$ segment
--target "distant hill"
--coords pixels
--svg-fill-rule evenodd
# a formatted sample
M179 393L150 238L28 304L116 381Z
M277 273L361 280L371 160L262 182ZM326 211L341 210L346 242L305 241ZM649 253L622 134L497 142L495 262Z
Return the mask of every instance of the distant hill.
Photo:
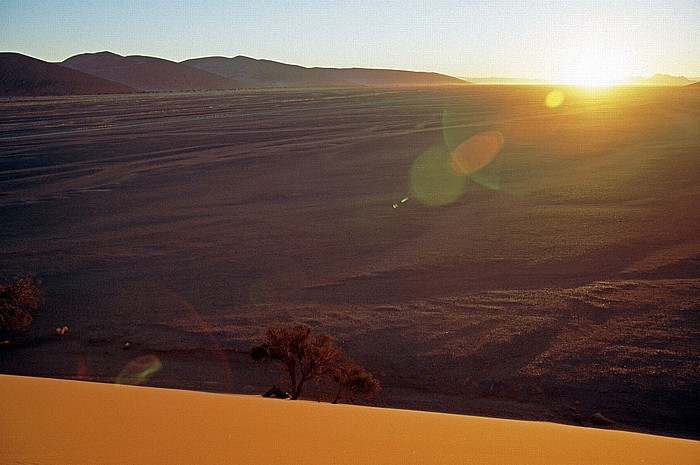
M0 95L7 96L37 96L60 95L95 94L126 93L137 92L134 88L67 68L60 65L43 61L17 53L0 53Z
M517 78L505 77L491 77L479 78L465 77L460 79L462 79L470 82L474 84L497 85L532 85L551 84L551 82L544 79Z
M238 80L253 86L264 87L325 87L348 86L353 84L341 79L337 79L317 70L268 60L260 60L242 56L237 56L232 58L220 57L208 57L186 60L180 63L188 66L220 75L227 78Z
M78 54L60 63L69 68L124 84L143 91L172 91L233 89L248 87L247 84L230 79L205 71L197 69L164 59L144 56L123 56L109 52Z
M685 86L693 83L693 81L683 76L674 76L663 74L656 74L648 78L641 76L636 76L626 79L622 84L629 85L654 86Z
M396 70L357 68L347 68L343 69L333 68L312 68L324 72L330 76L350 82L355 85L368 86L426 86L449 85L456 85L471 84L468 82L454 77L432 72L420 72Z
M310 87L399 86L442 85L451 84L469 84L460 79L436 73L375 69L351 68L344 69L334 68L309 68L267 60L260 60L242 56L232 58L218 57L209 57L187 60L180 63L261 87Z
M0 95L59 95L136 92L143 91L186 91L223 90L256 87L276 88L283 87L317 88L328 87L386 87L409 86L460 85L471 84L466 81L439 73L381 69L353 68L310 68L267 60L238 56L232 58L218 57L208 57L186 60L180 63L148 56L123 56L107 51L95 53L86 53L73 56L60 63L50 63L17 53L0 53Z

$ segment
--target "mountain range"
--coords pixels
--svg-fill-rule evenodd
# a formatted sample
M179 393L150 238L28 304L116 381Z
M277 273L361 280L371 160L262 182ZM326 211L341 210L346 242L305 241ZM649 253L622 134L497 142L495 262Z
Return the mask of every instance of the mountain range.
M638 76L634 76L627 78L620 83L620 85L637 86L686 86L700 81L700 78L696 78L681 76L675 76L664 74L656 74L650 77ZM505 77L461 77L461 79L471 82L473 84L496 85L550 85L557 84L556 82L543 79L533 79Z
M634 76L629 78L622 82L626 85L651 86L684 86L693 84L695 81L683 76L675 76L664 74L656 74L650 77Z
M7 96L77 95L86 94L121 93L137 92L138 89L122 84L78 71L56 64L47 62L16 53L0 53L0 96Z
M160 58L144 56L122 56L109 52L87 53L74 56L63 61L60 65L88 74L129 86L142 91L152 91L225 90L249 87L248 84Z
M267 60L260 60L242 56L230 57L205 57L178 62L147 56L123 56L106 51L95 53L86 53L73 56L60 63L50 63L17 53L0 53L0 95L14 96L127 93L136 92L222 90L246 88L267 88L380 87L454 85L470 84L464 80L437 73L379 69L351 68L310 68Z
M542 79L521 78L503 77L459 77L474 84L493 85L533 85L552 84L552 82Z
M305 67L268 60L239 56L230 58L221 56L190 59L179 62L154 57L137 55L123 56L107 51L95 53L85 53L73 56L59 63L51 63L17 53L0 53L0 96L26 96L181 91L226 90L248 88L317 88L340 87L395 87L479 84L543 84L544 80L527 80L512 78L459 78L437 73L382 69ZM689 86L695 81L686 77L657 74L650 77L635 76L623 81L627 85L668 86Z

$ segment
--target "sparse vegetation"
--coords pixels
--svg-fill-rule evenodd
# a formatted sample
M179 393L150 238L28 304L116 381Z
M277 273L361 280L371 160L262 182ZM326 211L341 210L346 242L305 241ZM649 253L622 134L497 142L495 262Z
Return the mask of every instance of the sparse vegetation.
M12 281L0 284L0 332L11 331L23 331L27 329L32 321L32 315L29 310L36 310L43 299L43 292L31 278L19 278Z
M311 380L331 380L339 384L334 402L335 404L344 394L356 394L371 395L377 393L380 388L379 382L369 373L350 360L344 358L342 351L334 345L331 337L326 333L313 334L310 326L303 324L297 324L289 326L271 326L265 330L262 344L254 346L251 350L253 360L262 361L272 360L282 365L289 375L291 399L298 399L305 382Z
M379 381L369 372L357 365L352 360L347 360L336 367L333 378L338 386L335 399L333 401L334 404L343 398L348 398L357 395L369 397L378 393L381 388Z

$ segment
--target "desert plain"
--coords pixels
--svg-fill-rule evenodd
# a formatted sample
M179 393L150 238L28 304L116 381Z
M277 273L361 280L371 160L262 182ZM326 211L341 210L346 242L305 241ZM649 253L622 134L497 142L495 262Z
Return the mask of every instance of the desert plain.
M550 86L462 86L414 89L288 89L0 99L0 277L35 276L47 294L28 332L0 344L0 373L111 382L147 362L157 367L143 383L149 386L256 395L285 380L282 371L252 361L247 353L268 324L302 322L332 335L339 346L383 383L380 395L364 402L376 406L594 426L695 439L700 438L700 169L700 91L696 88L615 88L591 90ZM308 400L331 400L322 385L309 388ZM54 332L63 325L71 329L61 337ZM611 421L601 426L596 413Z

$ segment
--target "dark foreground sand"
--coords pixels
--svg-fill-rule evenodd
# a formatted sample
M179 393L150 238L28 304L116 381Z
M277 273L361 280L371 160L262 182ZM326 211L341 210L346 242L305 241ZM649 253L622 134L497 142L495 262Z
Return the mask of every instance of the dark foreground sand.
M279 373L251 362L245 353L269 323L301 321L332 334L347 353L373 372L385 386L375 405L589 425L595 412L614 420L613 428L700 439L700 199L697 194L700 177L700 93L692 89L633 89L587 92L564 88L564 103L553 109L544 105L548 87L473 87L414 90L262 91L0 100L0 277L31 274L41 278L48 296L28 334L0 346L0 372L113 382L131 362L158 359L163 367L146 381L148 385L255 394L282 380ZM498 132L504 144L493 160L471 176L453 177L434 167L463 141L485 131ZM65 324L71 331L60 338L52 330Z

